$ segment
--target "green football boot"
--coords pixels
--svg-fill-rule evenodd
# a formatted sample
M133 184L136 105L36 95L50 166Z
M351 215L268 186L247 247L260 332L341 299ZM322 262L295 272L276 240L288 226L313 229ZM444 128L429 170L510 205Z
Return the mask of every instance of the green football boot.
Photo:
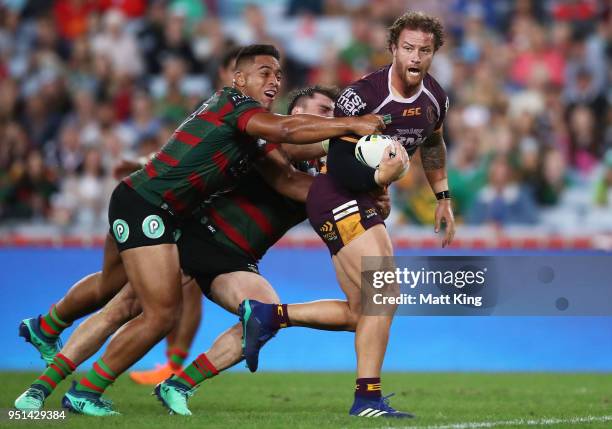
M45 361L47 365L51 364L55 355L61 350L61 342L59 338L53 340L46 338L40 329L40 317L35 318L23 319L19 326L19 336L24 338L26 342L30 343L39 351L41 358Z
M187 401L189 397L193 395L194 390L188 388L182 384L172 380L169 378L156 386L153 393L162 403L167 408L171 414L177 414L187 416L193 415L187 406Z
M43 389L38 388L34 386L30 386L29 388L16 399L14 405L17 410L26 411L34 411L41 410L44 405L45 400L47 395Z
M104 398L97 394L84 391L77 391L75 388L77 382L73 382L71 389L66 393L62 399L62 407L74 413L92 416L103 417L121 415L112 409L112 404L109 400Z

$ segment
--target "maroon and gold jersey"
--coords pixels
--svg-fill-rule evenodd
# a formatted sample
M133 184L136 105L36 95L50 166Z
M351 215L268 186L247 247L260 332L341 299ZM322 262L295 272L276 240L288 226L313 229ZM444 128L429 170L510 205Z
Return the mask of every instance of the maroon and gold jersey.
M210 195L231 189L250 168L259 151L257 143L257 139L246 134L246 124L253 114L266 111L258 102L234 88L225 87L206 101L179 126L170 139L162 148L143 168L126 178L125 182L149 202L180 215L188 214Z
M448 109L448 99L445 92L439 84L431 75L427 74L416 94L409 98L404 98L394 95L391 89L391 80L392 66L389 65L360 79L346 88L339 96L335 104L334 117L355 116L370 113L384 115L391 114L391 123L387 125L384 134L392 136L402 143L409 155L413 154L421 143L436 130L441 127ZM332 147L336 139L331 140Z

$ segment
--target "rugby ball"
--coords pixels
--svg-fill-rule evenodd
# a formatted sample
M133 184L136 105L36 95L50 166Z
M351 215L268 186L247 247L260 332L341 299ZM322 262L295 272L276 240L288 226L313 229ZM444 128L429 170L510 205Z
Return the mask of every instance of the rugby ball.
M367 135L360 138L357 143L355 149L355 155L358 161L373 168L377 168L382 160L383 154L387 146L391 145L394 141L393 138L387 135ZM404 170L400 177L403 177L407 172L409 168L409 163Z

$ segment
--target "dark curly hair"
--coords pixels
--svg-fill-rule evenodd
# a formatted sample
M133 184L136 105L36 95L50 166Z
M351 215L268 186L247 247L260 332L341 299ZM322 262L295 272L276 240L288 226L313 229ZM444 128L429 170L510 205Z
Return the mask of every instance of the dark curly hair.
M408 11L397 19L388 29L388 36L387 41L389 50L392 51L392 46L397 45L400 33L405 29L419 30L425 33L433 34L434 38L434 51L437 51L444 43L445 36L443 27L439 19L435 17L427 15L422 12Z
M335 100L339 93L339 89L334 86L329 86L315 85L309 87L293 90L288 96L288 105L287 114L291 114L291 112L295 106L299 103L301 99L305 97L312 98L316 93L321 94L331 99L331 100Z

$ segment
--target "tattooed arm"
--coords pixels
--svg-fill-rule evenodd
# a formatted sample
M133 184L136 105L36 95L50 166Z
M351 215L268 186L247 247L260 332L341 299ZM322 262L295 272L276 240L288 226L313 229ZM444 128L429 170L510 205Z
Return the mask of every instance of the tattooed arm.
M421 161L426 176L434 194L449 190L446 167L446 147L443 138L442 127L433 133L420 147ZM444 247L452 242L455 231L455 223L450 198L439 199L435 213L435 233L439 232L442 222L446 222L446 233L442 245Z
M422 165L427 178L434 193L448 190L448 184L446 168L446 146L444 142L441 128L433 133L420 147Z

